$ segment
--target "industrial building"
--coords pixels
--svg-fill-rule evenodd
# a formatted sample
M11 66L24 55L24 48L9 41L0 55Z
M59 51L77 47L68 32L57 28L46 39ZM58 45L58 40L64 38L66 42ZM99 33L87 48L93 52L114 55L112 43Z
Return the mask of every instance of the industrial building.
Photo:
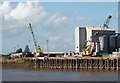
M99 39L99 47L101 52L104 53L111 53L119 49L117 48L120 48L120 41L119 43L120 39L120 33L116 33L115 30L110 28L96 27L92 26L94 27L79 27L75 28L75 52L81 52L82 50L86 44L86 42L91 41L95 43L98 41L98 37ZM100 37L96 36L99 32L99 36Z

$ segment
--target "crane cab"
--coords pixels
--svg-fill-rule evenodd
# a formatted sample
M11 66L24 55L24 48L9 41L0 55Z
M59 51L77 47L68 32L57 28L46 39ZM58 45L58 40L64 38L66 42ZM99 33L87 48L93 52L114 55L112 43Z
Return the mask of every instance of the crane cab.
M36 48L36 52L35 56L38 57L43 57L43 53L42 53L39 45L37 49Z

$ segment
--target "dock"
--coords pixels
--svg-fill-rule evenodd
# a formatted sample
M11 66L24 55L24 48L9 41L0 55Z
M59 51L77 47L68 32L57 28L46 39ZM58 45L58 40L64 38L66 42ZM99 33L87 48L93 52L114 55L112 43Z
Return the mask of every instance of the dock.
M73 69L78 70L87 69L87 70L91 69L106 70L119 70L120 68L120 58L114 57L113 58L107 57L96 57L84 58L86 57L80 58L66 57L67 58L63 57L46 57L48 58L44 57L38 57L36 58L25 58L25 60L31 62L29 63L33 63L35 68L39 68L43 69L41 68L48 69Z

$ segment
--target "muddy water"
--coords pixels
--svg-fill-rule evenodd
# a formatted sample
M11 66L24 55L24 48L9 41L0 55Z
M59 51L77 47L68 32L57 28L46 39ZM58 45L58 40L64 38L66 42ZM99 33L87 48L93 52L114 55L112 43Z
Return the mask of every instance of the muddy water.
M17 68L19 69L15 68L16 69L12 68L6 68L8 69L3 69L2 72L2 80L5 81L117 81L118 79L118 72L112 71L82 71L84 70L80 71L72 71L68 70L70 71L64 70L44 70L28 69L23 69Z

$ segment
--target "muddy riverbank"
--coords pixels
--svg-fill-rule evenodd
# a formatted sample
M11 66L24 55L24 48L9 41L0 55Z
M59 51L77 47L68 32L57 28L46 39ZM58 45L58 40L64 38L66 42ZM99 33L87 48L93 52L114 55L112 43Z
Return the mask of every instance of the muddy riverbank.
M2 57L0 57L0 63L2 67L2 69L11 68L33 68L34 67L34 63L31 62L26 60L23 58L16 58L10 59Z

